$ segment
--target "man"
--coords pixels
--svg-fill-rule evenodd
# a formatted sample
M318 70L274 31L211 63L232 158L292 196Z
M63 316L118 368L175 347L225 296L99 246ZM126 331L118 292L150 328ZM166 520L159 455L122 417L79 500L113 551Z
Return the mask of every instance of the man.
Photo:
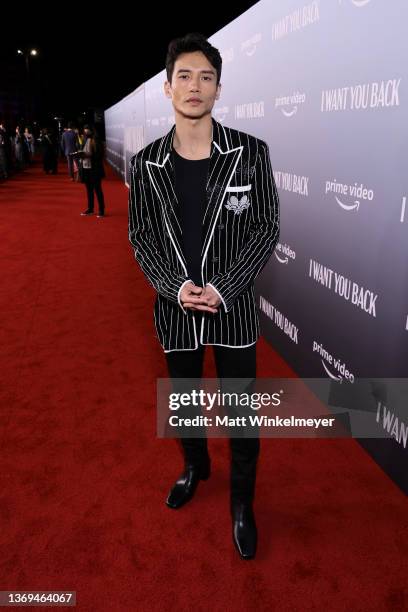
M170 42L166 62L167 80L164 85L165 94L172 102L175 113L175 124L169 132L140 151L130 160L129 239L140 267L158 293L154 309L154 319L159 340L165 353L171 379L201 377L205 345L213 345L218 377L254 379L256 375L256 342L260 334L253 283L271 255L279 237L279 201L271 167L267 143L248 134L223 126L210 115L215 102L220 97L221 55L201 34L190 34ZM257 546L257 532L253 508L257 460L259 453L259 438L230 438L232 455L230 504L234 543L242 559L254 558ZM166 501L169 508L180 508L193 497L199 481L208 479L211 469L206 437L182 438L185 462L184 470L171 489Z
M74 181L73 156L71 155L78 150L78 146L77 137L75 132L73 123L69 122L67 128L62 135L61 142L61 147L64 154L67 160L68 168L68 172L71 180Z

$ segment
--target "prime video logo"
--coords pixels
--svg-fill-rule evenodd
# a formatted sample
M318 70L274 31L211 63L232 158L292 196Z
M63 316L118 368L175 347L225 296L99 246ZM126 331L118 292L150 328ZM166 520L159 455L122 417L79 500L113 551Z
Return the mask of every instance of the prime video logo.
M280 108L282 114L286 117L291 117L295 115L298 111L299 106L305 103L306 97L305 93L295 92L294 94L286 96L282 96L275 99L275 109Z
M325 194L332 193L334 196L337 203L343 210L350 211L354 210L358 211L361 201L372 201L374 197L374 191L365 187L362 183L358 186L356 182L354 185L350 185L339 183L335 179L332 181L328 180L325 184ZM346 203L338 196L354 198L353 203Z
M274 250L274 254L279 263L284 264L288 264L289 258L295 260L296 256L296 252L291 249L289 245L278 242Z

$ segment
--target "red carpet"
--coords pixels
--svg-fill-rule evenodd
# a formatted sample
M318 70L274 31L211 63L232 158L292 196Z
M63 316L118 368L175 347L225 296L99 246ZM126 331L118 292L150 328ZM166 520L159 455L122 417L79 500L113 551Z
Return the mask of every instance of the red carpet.
M167 376L164 356L154 334L152 307L155 294L134 261L127 234L127 188L109 171L104 184L107 218L81 217L79 213L86 208L84 185L69 182L64 164L56 176L43 176L38 164L20 176L1 184L1 347L1 525L0 590L76 590L78 611L188 610L203 611L294 610L400 611L408 608L407 580L408 560L407 498L354 440L262 440L255 508L259 534L258 557L250 562L241 561L232 545L228 490L228 440L209 440L214 472L209 481L200 484L195 499L178 511L169 510L163 503L170 486L182 468L181 454L175 440L156 439L155 378ZM293 372L262 339L258 344L259 376L293 376ZM205 375L215 376L212 354L207 350Z

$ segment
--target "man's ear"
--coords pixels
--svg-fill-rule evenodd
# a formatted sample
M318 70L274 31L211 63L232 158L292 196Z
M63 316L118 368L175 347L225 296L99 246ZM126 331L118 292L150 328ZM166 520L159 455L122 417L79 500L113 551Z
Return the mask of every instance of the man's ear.
M217 87L216 95L216 99L218 100L220 96L221 92L221 82L220 82Z
M171 85L169 81L165 81L164 86L164 90L166 97L170 98L172 97L171 92Z

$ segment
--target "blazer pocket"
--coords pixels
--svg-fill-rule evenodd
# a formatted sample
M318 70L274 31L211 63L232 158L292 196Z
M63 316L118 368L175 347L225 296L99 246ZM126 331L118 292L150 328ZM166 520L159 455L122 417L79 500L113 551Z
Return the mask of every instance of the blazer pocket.
M230 186L226 188L226 192L237 193L249 191L251 190L251 184L247 184L249 185L234 186Z

